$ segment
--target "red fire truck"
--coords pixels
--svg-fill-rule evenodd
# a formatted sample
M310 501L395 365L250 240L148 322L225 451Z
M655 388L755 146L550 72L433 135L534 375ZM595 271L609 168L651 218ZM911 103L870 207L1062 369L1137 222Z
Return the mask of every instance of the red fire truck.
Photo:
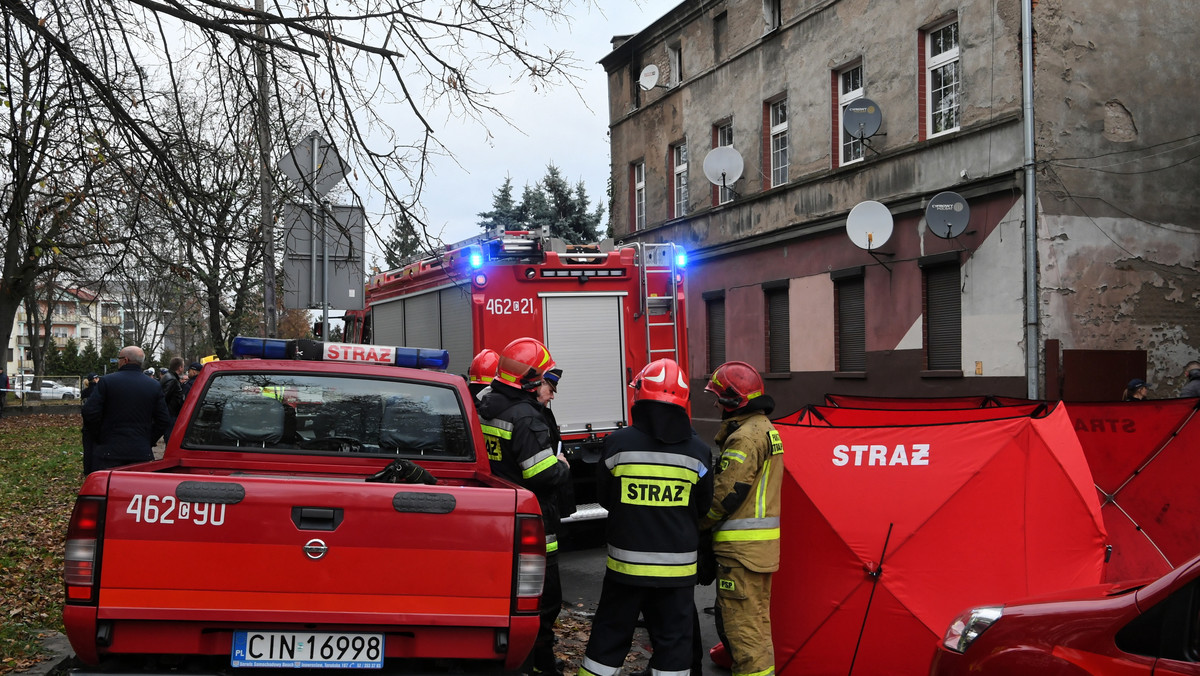
M671 357L687 370L687 346L684 289L685 252L677 245L655 243L570 245L539 232L509 231L485 240L448 246L444 252L372 277L365 290L366 310L346 313L346 341L444 348L452 355L448 371L465 374L473 356L487 347L498 351L516 337L531 336L544 342L565 374L552 406L575 477L577 512L568 520L603 518L604 510L595 503L594 472L603 436L629 423L629 381L651 360Z

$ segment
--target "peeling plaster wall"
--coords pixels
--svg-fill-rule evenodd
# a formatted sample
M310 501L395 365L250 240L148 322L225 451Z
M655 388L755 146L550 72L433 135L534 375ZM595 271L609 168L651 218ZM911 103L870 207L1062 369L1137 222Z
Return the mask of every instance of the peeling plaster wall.
M1041 273L1041 320L1045 338L1061 339L1063 349L1138 349L1147 351L1148 380L1154 385L1154 397L1173 396L1182 382L1179 372L1183 365L1197 356L1196 344L1200 344L1200 293L1197 260L1200 255L1200 232L1177 226L1151 226L1128 219L1043 215L1039 229L1039 254Z
M1196 144L1195 64L1200 60L1200 17L1194 0L1157 0L1147 3L1039 1L1034 16L1038 45L1035 81L1039 209L1039 239L1042 339L1061 339L1063 349L1146 349L1153 397L1174 396L1182 382L1179 372L1185 362L1200 357L1200 237L1200 164Z

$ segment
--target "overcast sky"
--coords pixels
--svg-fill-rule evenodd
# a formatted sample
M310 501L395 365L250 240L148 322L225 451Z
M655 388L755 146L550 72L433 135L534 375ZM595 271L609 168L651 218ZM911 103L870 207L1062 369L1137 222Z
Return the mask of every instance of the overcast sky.
M681 0L597 0L598 7L572 9L572 26L530 32L530 41L572 51L580 66L579 87L582 96L567 85L534 94L526 84L494 102L518 129L513 129L498 121L485 128L478 126L447 126L440 139L456 154L460 167L448 160L438 160L423 201L431 226L444 229L441 239L451 243L480 233L478 213L491 209L493 196L507 174L512 176L515 197L519 199L523 185L537 183L545 174L547 164L553 163L571 185L583 180L593 207L599 202L607 208L606 189L610 158L608 138L607 77L598 61L611 51L612 36L639 32L672 9Z

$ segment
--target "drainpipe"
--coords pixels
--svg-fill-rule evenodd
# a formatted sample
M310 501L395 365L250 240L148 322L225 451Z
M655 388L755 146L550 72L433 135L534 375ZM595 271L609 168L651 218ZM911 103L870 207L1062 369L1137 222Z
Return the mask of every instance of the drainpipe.
M1039 314L1037 276L1037 235L1035 165L1035 139L1033 101L1033 47L1032 0L1021 0L1023 130L1024 134L1024 172L1025 242L1025 330L1027 398L1038 399L1040 345L1038 337L1038 324Z

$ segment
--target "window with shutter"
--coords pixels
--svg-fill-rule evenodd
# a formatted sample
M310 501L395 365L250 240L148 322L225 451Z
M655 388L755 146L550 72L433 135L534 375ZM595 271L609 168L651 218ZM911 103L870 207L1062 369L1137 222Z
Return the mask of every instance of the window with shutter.
M929 266L924 269L925 290L924 309L926 337L927 370L945 370L956 371L962 369L961 342L961 304L959 263Z
M722 364L726 361L725 354L725 305L724 296L706 299L707 329L707 372L712 373Z
M866 371L865 326L865 285L863 276L856 276L837 281L835 288L837 311L835 334L837 346L837 362L835 367L838 372Z
M767 339L767 371L773 373L790 373L790 339L788 290L786 286L765 289L767 315L766 335Z

